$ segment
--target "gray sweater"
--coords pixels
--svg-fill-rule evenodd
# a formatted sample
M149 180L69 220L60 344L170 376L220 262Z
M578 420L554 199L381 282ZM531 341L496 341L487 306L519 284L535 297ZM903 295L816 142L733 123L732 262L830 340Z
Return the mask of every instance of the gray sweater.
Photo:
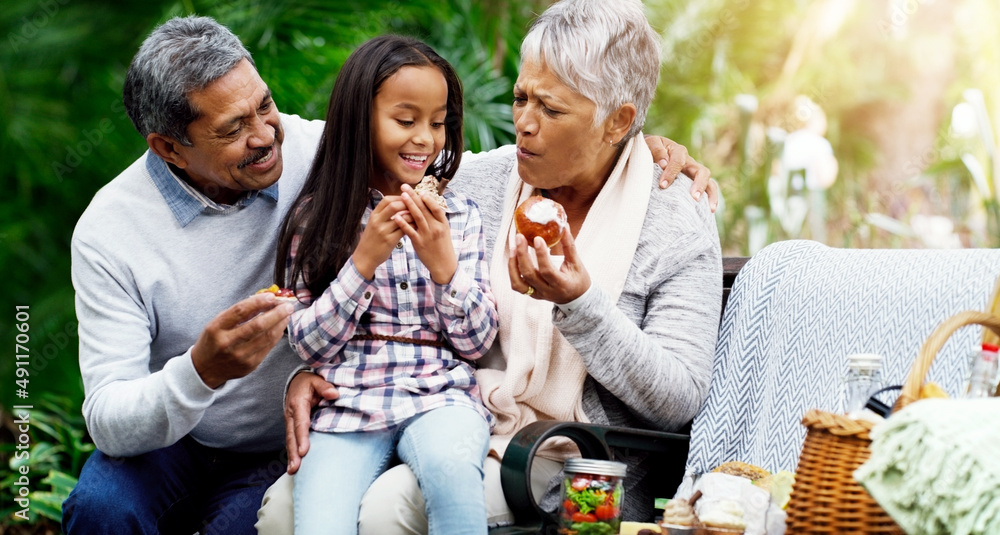
M195 197L184 191L157 157L147 152L98 192L78 222L71 244L73 280L79 326L79 359L85 391L83 413L90 433L100 451L113 456L131 456L167 446L188 434L206 446L246 451L278 450L284 446L283 388L291 372L301 363L286 343L280 341L257 369L245 377L229 381L214 391L203 383L194 368L189 350L212 317L272 282L278 229L284 216L300 190L313 158L324 123L282 114L284 132L282 177L277 183L277 199L262 194L242 207L190 209Z
M681 176L665 191L657 186L660 168L650 161L653 171L652 192L639 243L623 291L616 304L599 288L588 293L582 306L568 316L554 307L554 324L580 354L589 372L583 392L583 408L592 423L673 431L693 419L707 396L721 308L721 252L715 221L704 195L699 203L690 198L691 179ZM487 253L491 255L501 222L505 184L516 161L512 146L464 159L460 171L449 186L474 199L480 206L483 219ZM638 484L646 475L641 456L629 459L625 506L627 518L650 517L651 499ZM495 286L510 281L492 281Z

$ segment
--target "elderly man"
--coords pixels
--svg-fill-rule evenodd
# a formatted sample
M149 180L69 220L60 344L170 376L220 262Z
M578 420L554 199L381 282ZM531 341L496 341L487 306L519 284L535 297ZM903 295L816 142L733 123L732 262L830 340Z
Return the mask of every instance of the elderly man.
M85 464L79 484L64 505L64 527L67 532L152 533L160 532L251 533L263 492L283 470L282 388L299 362L286 343L280 343L292 305L276 305L273 294L254 292L271 284L277 231L309 168L323 125L279 113L248 52L232 33L209 18L176 18L161 26L144 42L129 68L123 93L127 112L150 149L97 194L76 227L72 242L72 273L79 321L80 363L86 392L83 413L98 450Z
M207 17L188 17L169 20L148 36L128 68L123 97L130 118L150 149L98 193L80 219L72 240L72 272L79 323L80 362L86 395L82 412L98 449L86 463L76 489L64 503L64 530L68 533L252 533L263 491L285 470L282 390L299 362L286 343L280 343L292 307L256 290L271 285L278 228L308 173L324 124L279 113L248 52L229 30ZM701 178L692 190L696 196L708 186L708 171L688 157L684 148L660 138L650 138L654 159L673 169L663 174L672 178L681 168Z

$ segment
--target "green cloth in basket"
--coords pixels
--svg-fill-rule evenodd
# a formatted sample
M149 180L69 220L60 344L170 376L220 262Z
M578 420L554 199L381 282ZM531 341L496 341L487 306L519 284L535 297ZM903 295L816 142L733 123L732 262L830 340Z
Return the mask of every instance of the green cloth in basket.
M953 535L1000 534L1000 398L976 399L927 399L911 404L875 427L870 434L872 440L870 457L853 475L908 535L949 534Z

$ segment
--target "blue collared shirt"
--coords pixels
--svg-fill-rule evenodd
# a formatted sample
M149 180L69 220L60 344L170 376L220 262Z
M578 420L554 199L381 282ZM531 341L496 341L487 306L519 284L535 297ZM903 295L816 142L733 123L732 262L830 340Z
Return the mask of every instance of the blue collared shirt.
M150 151L147 151L146 160L147 171L180 225L184 227L202 213L215 213L221 215L238 211L250 205L261 195L276 202L279 194L279 187L277 182L261 190L253 190L245 192L237 201L230 205L216 203L175 174L164 160Z

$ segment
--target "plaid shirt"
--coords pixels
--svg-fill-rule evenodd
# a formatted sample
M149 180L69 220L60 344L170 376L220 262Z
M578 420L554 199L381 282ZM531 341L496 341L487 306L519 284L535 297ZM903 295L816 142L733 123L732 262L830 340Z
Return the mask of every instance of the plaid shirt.
M340 432L387 429L425 411L448 405L468 406L481 414L492 427L493 417L482 403L469 361L483 356L495 340L498 322L495 300L490 289L480 213L475 202L446 189L447 214L459 267L449 284L437 285L417 256L409 239L404 236L387 261L377 267L372 281L364 279L350 259L329 286L316 300L299 280L295 289L300 301L290 320L289 341L299 356L339 390L339 399L321 402L312 418L312 430ZM358 333L444 341L448 348L378 340L350 340ZM383 197L373 188L362 222L365 226L373 209ZM297 250L301 227L292 242L290 264Z

